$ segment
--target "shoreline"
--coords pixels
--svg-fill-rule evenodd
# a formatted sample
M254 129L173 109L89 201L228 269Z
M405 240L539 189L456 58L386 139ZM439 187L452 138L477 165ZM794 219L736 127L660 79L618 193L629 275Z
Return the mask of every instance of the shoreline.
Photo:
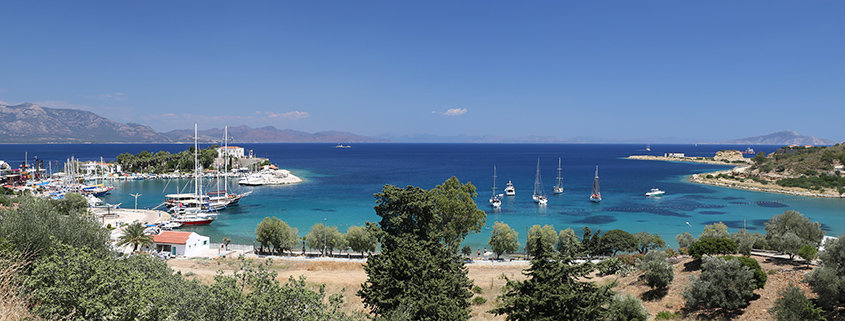
M827 198L845 198L843 194L826 193L817 191L810 191L802 188L777 186L774 182L765 185L747 178L745 182L723 178L714 177L720 174L731 174L731 170L726 171L720 171L688 175L688 181L694 183L730 188L747 190L761 192L783 194L808 197ZM712 178L706 178L707 175L715 176Z
M687 175L687 180L693 183L752 191L809 197L826 198L845 198L845 195L837 194L830 192L809 191L803 188L778 186L773 182L767 184L763 184L748 178L742 181L716 177L721 174L732 175L743 169L749 162L739 163L727 163L701 157L674 157L641 155L630 155L625 159L642 160L699 163L714 165L735 166L732 169ZM713 178L706 178L709 174Z
M748 161L744 162L734 163L713 160L712 158L702 157L670 157L664 156L642 155L632 155L625 158L625 159L640 160L662 161L675 162L681 162L698 163L714 165L731 166L738 167L749 163Z

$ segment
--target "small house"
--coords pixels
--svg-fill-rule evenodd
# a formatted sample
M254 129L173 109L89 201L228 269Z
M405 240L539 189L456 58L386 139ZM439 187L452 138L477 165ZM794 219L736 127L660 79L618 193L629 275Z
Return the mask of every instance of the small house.
M153 241L153 248L159 252L167 252L174 256L179 256L190 257L201 256L209 250L209 237L200 235L193 232L167 231L163 231L157 235L152 235Z

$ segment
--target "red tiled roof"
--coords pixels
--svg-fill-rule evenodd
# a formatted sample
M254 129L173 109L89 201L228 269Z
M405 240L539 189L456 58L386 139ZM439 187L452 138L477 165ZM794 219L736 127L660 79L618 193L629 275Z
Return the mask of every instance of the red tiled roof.
M186 244L186 243L190 236L193 232L164 231L163 231L159 235L152 235L154 243L180 244Z

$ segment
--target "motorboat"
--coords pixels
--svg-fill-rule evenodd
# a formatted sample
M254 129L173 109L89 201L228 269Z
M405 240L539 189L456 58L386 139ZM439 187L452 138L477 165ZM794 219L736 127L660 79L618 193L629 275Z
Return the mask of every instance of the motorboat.
M515 196L515 190L514 186L510 180L509 180L505 187L504 192L506 196Z
M645 196L650 197L660 197L664 195L665 193L665 191L663 191L657 188L652 188L649 192L645 193Z

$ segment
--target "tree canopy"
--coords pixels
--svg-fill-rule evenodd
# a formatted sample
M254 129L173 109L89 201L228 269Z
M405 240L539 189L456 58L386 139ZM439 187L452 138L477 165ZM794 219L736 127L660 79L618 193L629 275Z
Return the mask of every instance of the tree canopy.
M501 222L495 222L492 228L492 234L488 243L491 247L492 251L496 254L496 258L499 259L501 254L514 252L519 248L518 233L512 228L506 224Z
M536 256L540 251L549 253L554 252L558 239L558 235L553 226L549 225L539 226L541 225L533 225L528 232L526 246L526 253L531 256Z
M365 306L378 317L389 319L431 320L465 320L469 318L469 299L472 295L470 288L472 284L458 252L459 244L468 233L480 231L484 225L486 214L478 209L473 198L477 195L471 183L462 184L457 178L453 177L429 191L413 186L400 188L387 184L380 193L374 194L377 201L375 211L381 218L377 228L382 250L380 254L369 257L364 268L368 278L358 293Z

